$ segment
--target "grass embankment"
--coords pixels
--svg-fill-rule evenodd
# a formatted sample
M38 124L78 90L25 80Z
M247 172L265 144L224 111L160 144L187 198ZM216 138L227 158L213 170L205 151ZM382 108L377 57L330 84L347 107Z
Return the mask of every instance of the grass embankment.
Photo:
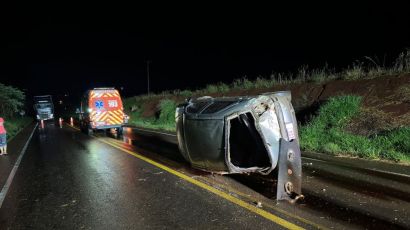
M158 112L156 116L150 117L146 117L142 116L143 110L141 107L136 108L132 110L126 111L130 117L129 124L134 125L140 127L151 129L156 129L168 131L175 131L175 113L177 104L175 101L168 99L162 99L159 103L157 108ZM134 103L133 98L123 100L126 108L132 107L132 103Z
M275 86L282 85L300 84L307 83L324 83L335 80L346 80L350 81L355 80L372 79L386 76L390 76L410 73L410 48L408 48L397 57L390 66L387 66L376 58L364 57L363 61L357 60L351 65L340 71L331 68L326 64L323 68L310 69L306 66L302 66L294 72L285 73L281 72L277 73L273 72L268 76L259 75L252 81L245 76L235 80L230 85L222 82L214 84L209 84L202 88L195 90L183 89L185 90L176 89L172 91L165 91L155 94L144 95L133 97L138 101L154 99L159 97L166 98L180 98L199 97L205 95L215 94L222 95L228 94L234 91L242 91L260 89L269 89Z
M330 98L328 102L321 107L317 116L312 119L308 124L300 128L300 141L302 149L310 151L321 152L336 155L346 155L355 156L373 159L385 159L397 161L405 161L410 162L410 127L402 127L394 128L390 130L386 129L372 134L368 136L355 134L348 131L348 127L352 120L362 116L366 116L366 112L361 107L361 97L355 96L341 96L339 97ZM369 130L365 133L372 133L372 130ZM373 125L373 129L380 128ZM365 126L360 128L366 129Z
M365 108L361 106L361 96L347 96L333 97L320 108L317 115L307 124L300 127L300 136L301 148L306 151L320 152L333 155L341 155L354 156L371 159L384 159L388 160L410 162L410 127L402 127L392 126L381 122L377 125L366 126L354 120L372 120L368 117L371 116ZM174 117L176 105L175 101L168 99L163 99L159 104L159 113L158 118L153 117L145 118L142 117L142 109L137 109L130 115L134 118L130 123L140 127L170 131L175 131L175 121Z
M4 124L7 131L8 140L9 140L14 137L24 128L34 120L30 117L14 117L16 118L12 118L6 119L6 120Z
M230 84L220 83L208 85L202 89L165 91L158 94L143 95L124 99L124 107L130 118L129 123L144 128L175 131L175 122L174 118L176 105L182 102L187 98L208 95L216 97L227 96L252 95L280 90L292 90L292 95L299 94L292 99L293 106L305 109L314 106L320 98L311 98L310 92L314 92L318 85L325 90L325 84L341 82L362 82L352 84L345 87L360 86L362 95L374 94L372 86L363 87L359 84L369 83L373 79L379 79L388 86L390 91L388 96L371 96L367 98L367 102L372 101L376 102L365 108L359 96L350 96L331 98L332 96L350 94L341 90L337 91L327 90L329 96L320 100L329 100L320 109L318 115L305 125L300 128L302 150L322 152L335 155L344 155L410 162L410 128L409 113L404 111L404 115L393 115L386 109L380 109L395 105L406 106L409 101L409 83L400 83L388 84L395 78L410 73L410 49L401 54L390 67L379 65L373 60L367 57L364 62L356 62L344 70L337 72L327 67L311 70L306 67L302 67L295 73L274 73L269 77L258 76L255 80L250 80L245 77L234 81ZM401 118L393 125L388 121ZM297 88L292 86L307 86ZM383 78L389 78L385 82Z

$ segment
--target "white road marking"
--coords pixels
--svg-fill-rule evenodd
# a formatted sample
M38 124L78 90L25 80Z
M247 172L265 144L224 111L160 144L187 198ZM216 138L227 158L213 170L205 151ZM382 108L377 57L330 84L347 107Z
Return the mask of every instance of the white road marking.
M23 157L25 153L29 143L30 142L35 131L38 125L38 123L37 122L35 126L33 129L29 138L25 144L11 172L7 180L0 193L0 207L1 209L4 200L10 187L18 168Z
M365 169L371 171L387 174L398 176L409 178L410 178L410 175L406 174L399 173L388 171L372 168L363 168L361 169ZM308 157L301 157L308 160L322 162L330 164L333 162L329 161L328 161L317 159L312 158ZM361 168L359 167L355 166L351 166L349 167L356 168ZM346 166L348 166L347 164Z
M382 170L377 169L373 168L367 168L365 169L370 170L383 173L388 174L399 176L410 178L410 175L399 173L393 172Z
M318 159L307 157L303 157L303 156L300 158L314 161L324 162L326 163L329 161L326 161Z

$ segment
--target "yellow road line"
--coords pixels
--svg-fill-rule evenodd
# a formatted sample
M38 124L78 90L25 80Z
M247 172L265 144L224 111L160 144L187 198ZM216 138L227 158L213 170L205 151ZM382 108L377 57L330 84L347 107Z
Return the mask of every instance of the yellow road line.
M66 123L68 126L78 131L82 131L80 129L74 126L69 125L71 124Z
M322 229L326 230L329 229L325 227L308 220L298 216L294 215L293 214L286 211L265 203L264 206L265 206L276 211L281 213L287 216L298 220L299 221L312 226L318 229ZM248 200L252 200L251 199L248 195L241 192L236 189L226 185L222 184L218 184L218 186L224 189L228 192L232 192ZM112 139L114 140L103 140L111 142L111 144L115 145L119 148L123 148L125 147L120 145L124 143L119 141ZM203 180L205 183L210 184L214 184L214 182L210 179L206 177L200 177L200 180Z
M284 210L278 208L272 205L266 203L263 205L283 214L290 217L298 220L304 223L312 226L318 229L329 229L325 227L317 224L313 222L298 216L292 214ZM251 199L249 195L241 192L236 189L229 186L222 184L217 185L222 188L223 188L229 192L232 192L246 199ZM201 179L211 184L213 183L212 180L205 177L201 177Z
M219 196L246 209L267 219L272 221L277 224L289 229L303 229L303 228L285 220L268 212L256 207L237 198L223 192L204 183L190 177L184 174L170 168L164 165L154 161L137 153L131 151L117 146L107 141L100 139L98 140L127 153L148 163L164 170L187 181Z
M318 229L328 230L329 228L323 226L315 223L313 222L298 216L294 215L293 215L290 213L281 209L275 207L269 204L265 204L265 206L281 213L285 215L290 216L304 223L312 226Z
M208 191L217 195L233 203L246 209L267 219L283 227L290 229L305 229L273 214L237 198L215 188L203 182L199 181L184 174L157 162L150 159L137 153L116 145L105 140L93 136L91 136L99 141L109 145L133 156L148 163L164 170L174 175ZM74 129L79 130L78 128L68 125Z

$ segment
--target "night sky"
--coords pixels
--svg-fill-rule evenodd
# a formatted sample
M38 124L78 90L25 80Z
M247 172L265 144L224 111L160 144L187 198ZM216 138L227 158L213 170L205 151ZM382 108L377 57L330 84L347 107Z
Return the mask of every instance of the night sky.
M203 87L207 84L221 82L230 83L233 79L246 76L252 80L260 75L269 76L271 72L292 72L304 64L314 67L320 67L327 63L330 67L342 68L365 56L376 57L388 63L410 44L410 22L409 7L403 4L379 5L374 2L351 5L338 4L331 2L326 5L256 6L182 5L173 7L179 10L162 5L160 9L143 6L106 6L102 9L91 7L84 8L73 6L57 7L53 9L38 7L39 9L2 8L1 19L0 82L13 85L25 89L28 95L43 94L64 94L79 95L88 88L106 86L123 87L123 95L128 96L146 93L146 61L151 60L151 90L155 92L177 89L195 89Z

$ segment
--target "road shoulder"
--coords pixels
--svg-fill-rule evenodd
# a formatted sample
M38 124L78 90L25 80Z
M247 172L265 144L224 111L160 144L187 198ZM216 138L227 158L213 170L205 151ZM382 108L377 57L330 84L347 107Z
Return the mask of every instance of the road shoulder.
M31 124L27 126L22 130L10 141L9 142L7 146L8 148L8 155L4 155L0 156L0 189L3 188L4 184L5 184L10 173L13 168L15 163L19 156L23 148L30 136L36 124L37 123L33 122Z

